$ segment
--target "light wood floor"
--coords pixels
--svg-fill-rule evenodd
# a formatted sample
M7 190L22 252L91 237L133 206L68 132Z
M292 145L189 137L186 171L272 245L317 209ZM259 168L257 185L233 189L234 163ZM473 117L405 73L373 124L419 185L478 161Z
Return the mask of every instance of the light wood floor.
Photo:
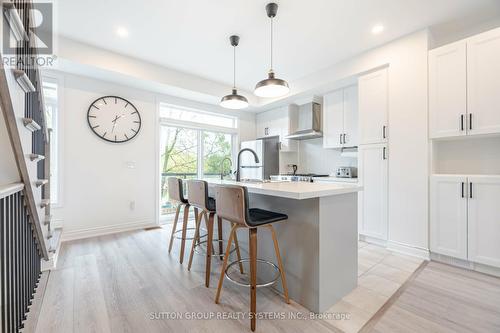
M71 242L63 244L57 270L51 271L36 331L40 333L55 332L250 332L248 318L223 320L207 319L192 320L184 319L169 320L164 317L168 313L189 314L195 312L203 314L228 315L247 312L249 308L249 291L225 281L220 306L213 303L220 268L218 260L214 260L210 289L204 287L204 256L195 256L191 272L187 271L187 253L184 266L178 263L179 251L176 245L171 255L167 254L169 230L161 229L142 230ZM429 263L409 284L391 306L372 324L370 332L500 332L500 279L436 263ZM316 320L268 319L257 321L257 332L342 332L327 322ZM258 289L257 311L264 315L284 315L300 313L305 316L309 314L307 310L295 303L288 305L283 302L282 297L269 288ZM370 284L366 286L379 289L376 284ZM241 238L248 235L241 233Z
M492 333L500 332L500 279L498 278L434 262L430 262L406 287L402 293L369 331L375 333L400 332L438 332L442 333L477 332Z
M195 256L191 272L187 271L187 255L183 265L179 264L178 246L168 256L168 229L154 229L146 231L136 231L71 242L63 244L57 270L51 271L36 331L42 333L52 332L201 332L250 332L248 319L207 320L189 320L185 319L175 320L162 319L162 313L175 312L183 314L194 312L230 315L239 312L249 312L249 289L233 285L226 280L222 292L220 306L213 303L220 270L217 259L213 265L210 289L204 287L204 256ZM257 332L339 332L322 321L266 319L257 321ZM271 312L281 314L299 312L307 316L309 311L294 302L287 306L281 297L269 288L259 288L257 296L257 311L262 313ZM160 319L150 319L157 312ZM242 233L240 237L248 236Z

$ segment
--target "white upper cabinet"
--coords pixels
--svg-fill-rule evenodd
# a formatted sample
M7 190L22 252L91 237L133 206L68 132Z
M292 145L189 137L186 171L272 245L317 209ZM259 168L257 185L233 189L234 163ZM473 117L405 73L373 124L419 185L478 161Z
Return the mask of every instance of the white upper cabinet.
M500 267L500 207L499 203L500 193L500 176L472 176L468 178L469 182L468 205L468 234L469 260L475 262L493 266Z
M461 41L435 49L429 52L429 94L430 138L466 135L467 100L466 98L467 88L466 57L466 45L465 41Z
M298 106L292 104L292 105L260 113L256 115L256 130L257 138L272 136L280 136L280 151L285 152L292 152L297 151L298 146L297 141L285 139L285 137L295 130Z
M370 144L387 142L388 130L388 69L387 68L361 76L358 81L359 105L359 144Z
M339 148L343 146L342 142L344 131L343 125L344 123L344 93L342 89L328 94L323 97L323 148Z
M460 176L446 176L438 175L431 177L430 186L431 195L430 206L430 248L432 252L467 260L467 178Z
M483 134L500 133L500 29L496 29L473 37L467 40L467 58L468 92L467 96L468 108L468 130L470 134Z
M429 51L429 102L430 138L454 137L465 135L479 135L500 133L500 60L500 29L495 29L458 42Z
M351 86L344 89L344 139L344 146L349 147L358 146L359 141L358 134L358 90L357 86Z
M388 208L388 165L387 144L376 144L360 146L359 151L359 170L358 174L359 180L359 184L363 186L363 191L358 193L358 219L359 233L364 235L382 240L387 240L388 220L387 210Z
M323 148L336 148L358 146L358 105L357 86L351 86L346 88L335 91L324 96L323 101Z

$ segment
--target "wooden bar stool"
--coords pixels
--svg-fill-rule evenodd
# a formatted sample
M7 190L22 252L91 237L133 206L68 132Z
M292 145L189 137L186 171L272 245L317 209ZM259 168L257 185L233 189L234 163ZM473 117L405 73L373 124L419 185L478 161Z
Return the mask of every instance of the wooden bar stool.
M183 187L183 183L182 179L174 177L170 177L167 179L168 185L168 189L169 199L174 202L178 204L175 215L174 222L170 239L168 252L171 253L174 238L181 239L180 259L180 263L183 263L185 248L185 241L188 240L194 239L194 237L186 237L187 230L196 230L196 228L188 228L188 221L190 205L188 201L184 196ZM184 206L183 226L181 230L177 230L177 225L180 211ZM198 212L198 208L194 207L195 220L197 220ZM175 236L177 233L181 233L180 237ZM200 236L205 237L206 235Z
M230 264L230 266L238 262L250 262L250 284L245 284L239 283L237 284L250 287L250 294L251 330L255 332L256 324L256 288L271 285L281 277L282 284L285 302L289 303L288 292L285 275L279 249L278 243L274 229L270 223L287 220L288 215L268 211L256 208L249 208L248 193L246 187L231 185L217 186L216 193L216 212L218 216L233 223L224 258L215 300L218 305L223 282L225 275L230 280L234 282L229 276L227 272L229 267L227 263L232 241L235 236L238 228L249 228L249 248L250 258L240 259ZM274 245L278 266L274 264L261 259L257 259L257 229L263 227L270 229ZM272 281L264 284L257 284L257 262L268 264L279 271L279 275Z
M196 220L195 233L190 254L188 266L188 270L190 270L192 265L193 255L196 249L196 246L206 243L206 253L205 282L206 287L209 287L211 270L211 258L216 257L223 258L223 246L222 223L222 219L218 217L218 239L213 239L215 210L216 206L215 199L208 196L208 182L201 180L187 180L188 194L188 201L190 205L201 210ZM199 240L201 220L203 216L207 225L207 238L204 242ZM237 239L235 236L235 248L232 250L237 252L238 259L241 259ZM213 242L215 241L219 243L219 253L215 254L213 247ZM240 268L242 272L242 264Z

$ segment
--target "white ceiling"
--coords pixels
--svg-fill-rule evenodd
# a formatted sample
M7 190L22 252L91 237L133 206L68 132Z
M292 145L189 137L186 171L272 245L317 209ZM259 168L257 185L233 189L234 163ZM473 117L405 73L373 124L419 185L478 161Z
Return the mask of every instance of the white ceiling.
M232 34L240 34L241 40L237 52L238 62L237 87L252 91L255 83L265 77L269 66L269 21L265 13L266 0L151 0L144 1L130 0L56 0L56 32L69 38L215 81L230 84L232 80L232 51L227 37ZM500 0L321 0L281 0L275 23L275 70L279 78L294 80L327 67L339 61L419 29L473 15L486 16L500 13ZM371 27L379 23L385 25L385 31L379 35L371 35ZM117 27L125 27L130 35L126 38L118 38L115 32Z

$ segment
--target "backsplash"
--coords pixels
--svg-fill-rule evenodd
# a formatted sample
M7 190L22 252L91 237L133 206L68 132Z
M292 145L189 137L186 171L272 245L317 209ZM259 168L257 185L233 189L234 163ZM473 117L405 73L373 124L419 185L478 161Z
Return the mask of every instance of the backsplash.
M342 157L340 149L327 149L323 148L323 138L300 141L299 145L298 160L298 172L305 173L328 174L332 174L339 166L350 166L357 167L357 158L347 157Z

